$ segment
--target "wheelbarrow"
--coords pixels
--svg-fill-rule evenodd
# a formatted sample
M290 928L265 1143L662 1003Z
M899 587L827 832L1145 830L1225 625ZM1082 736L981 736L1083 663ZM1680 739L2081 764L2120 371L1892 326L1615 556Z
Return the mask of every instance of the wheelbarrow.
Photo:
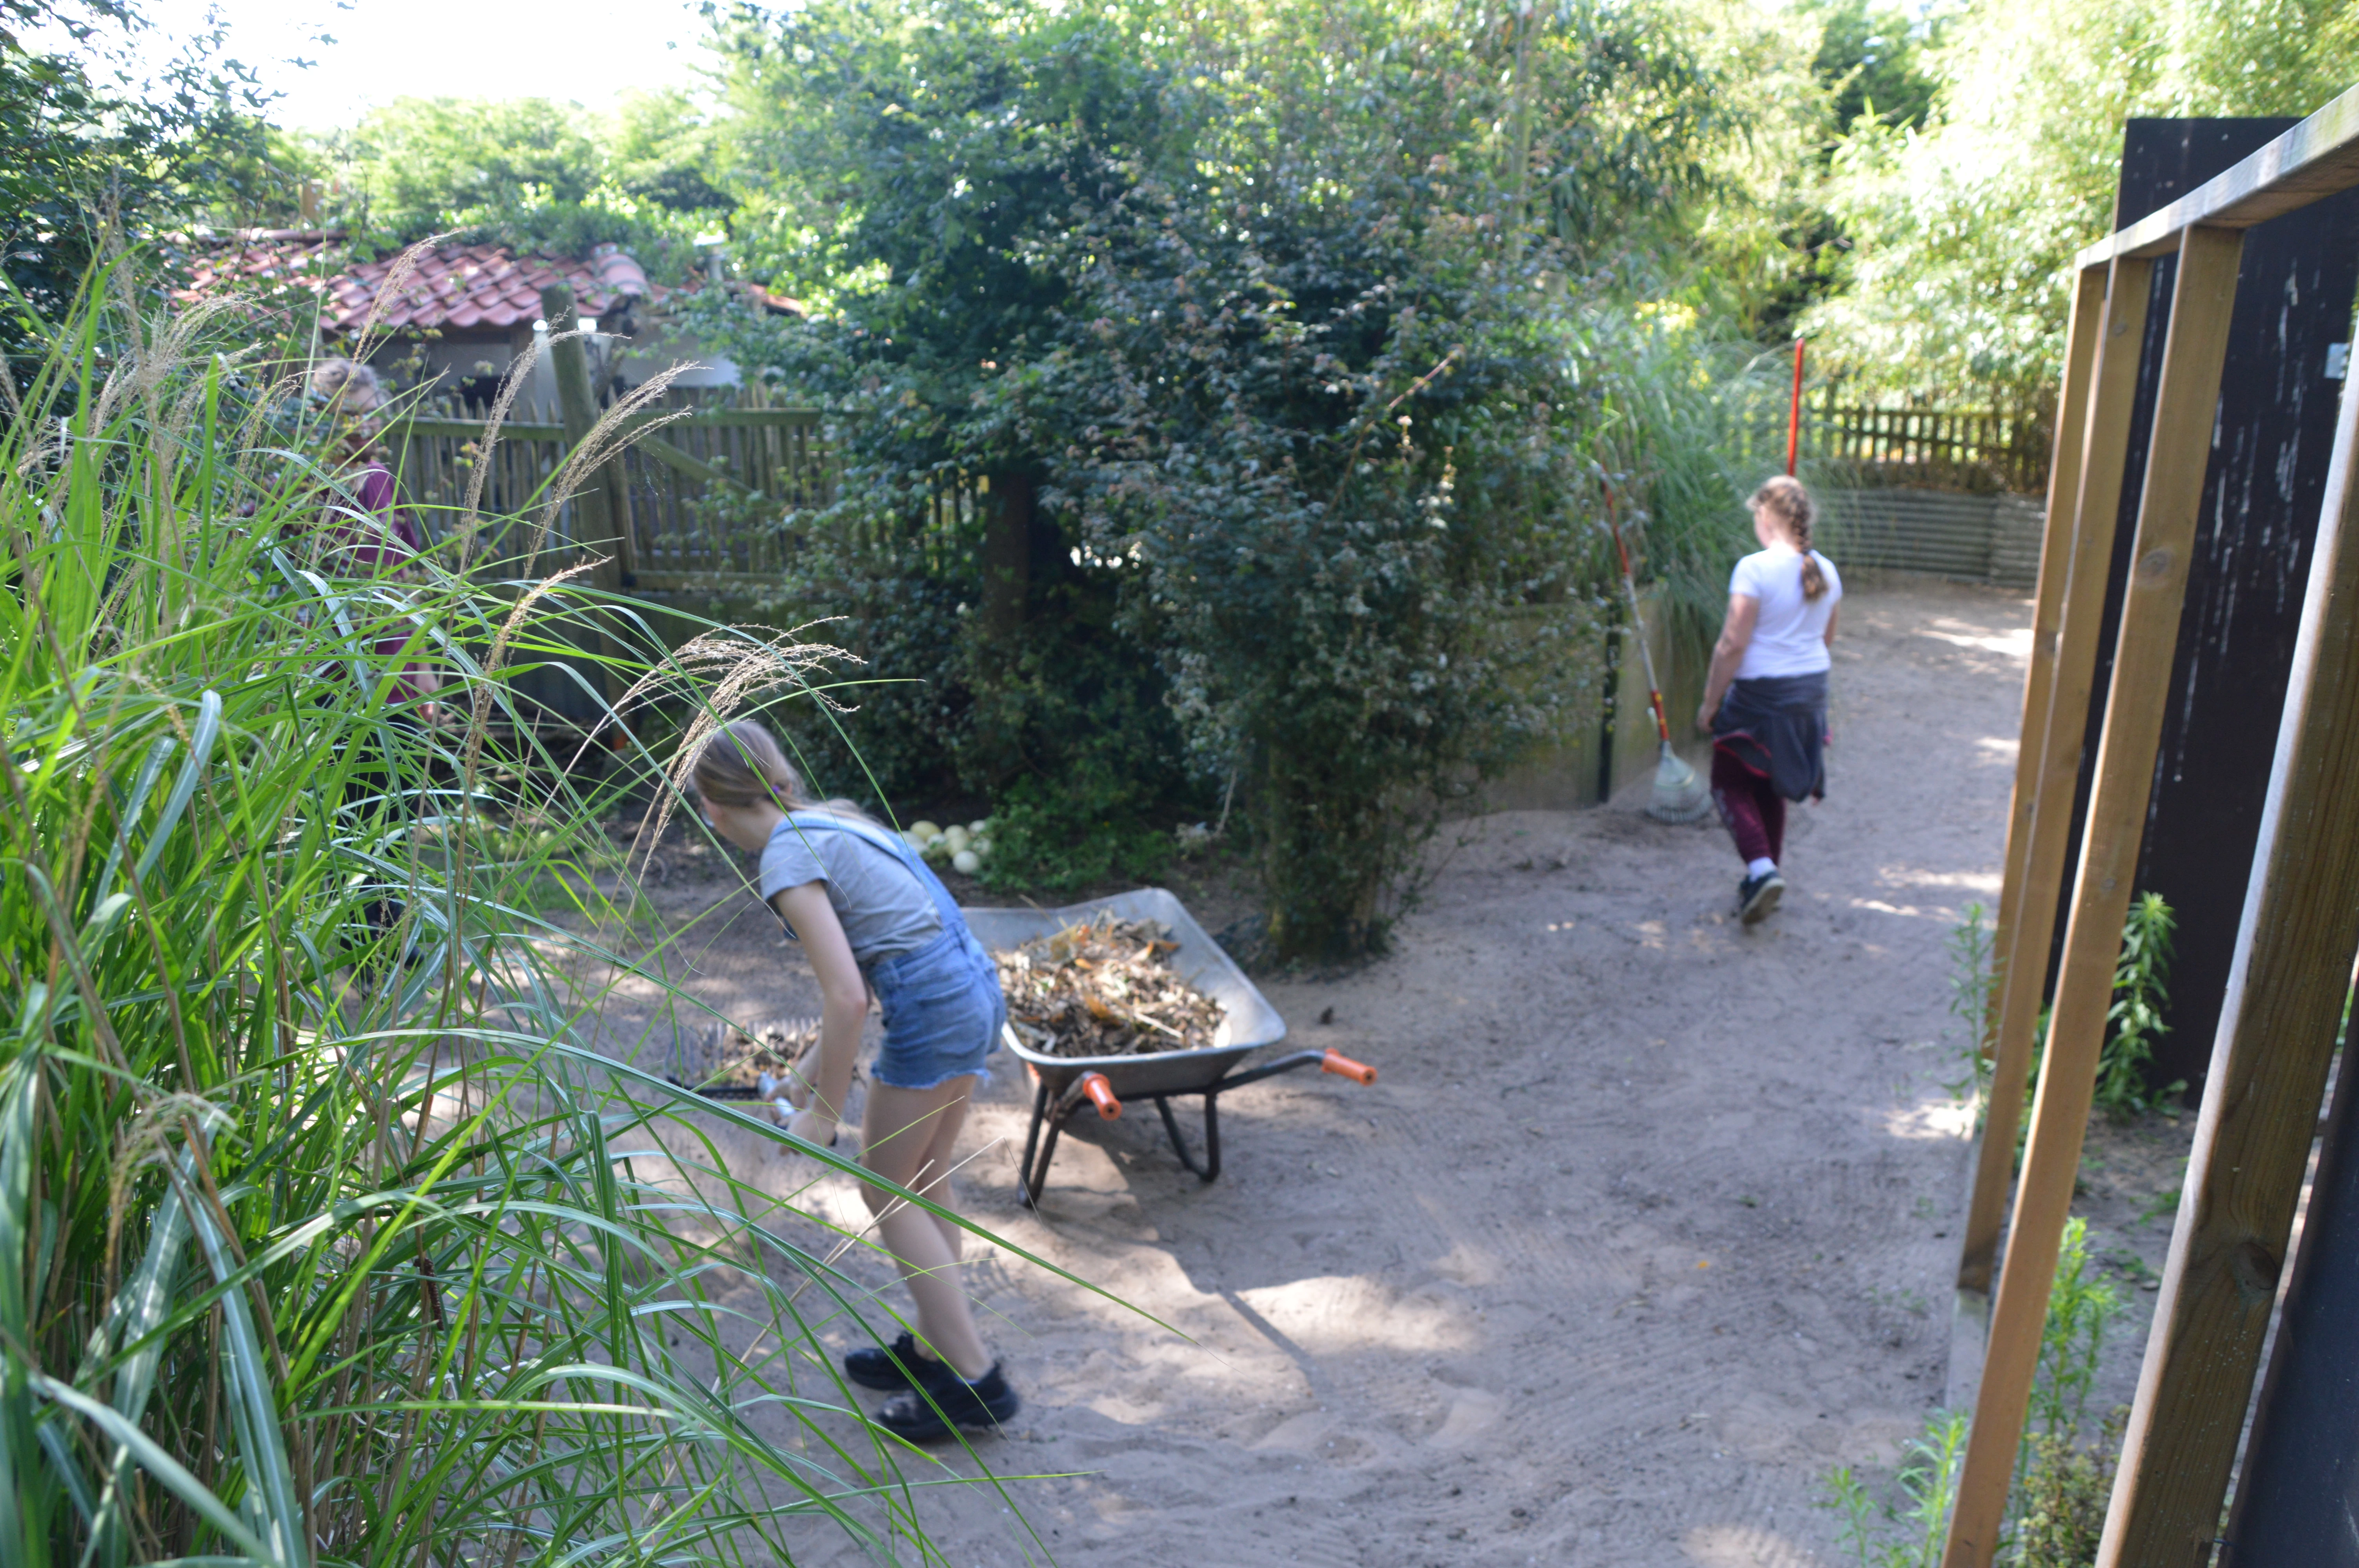
M1366 1086L1375 1081L1375 1071L1329 1048L1295 1051L1237 1072L1245 1058L1285 1040L1285 1022L1235 964L1167 889L1147 889L1059 909L967 909L966 923L986 948L1004 949L1110 913L1121 919L1158 921L1179 946L1171 960L1180 978L1219 1003L1223 1016L1212 1046L1148 1054L1082 1058L1058 1056L1036 1050L1010 1025L1003 1030L1003 1041L1026 1065L1037 1088L1019 1178L1023 1201L1033 1206L1043 1189L1064 1123L1088 1107L1104 1120L1120 1117L1124 1102L1152 1098L1181 1165L1207 1184L1218 1178L1223 1164L1217 1106L1221 1095L1277 1075L1313 1065ZM1192 1152L1169 1104L1174 1098L1202 1096L1203 1155L1201 1163Z

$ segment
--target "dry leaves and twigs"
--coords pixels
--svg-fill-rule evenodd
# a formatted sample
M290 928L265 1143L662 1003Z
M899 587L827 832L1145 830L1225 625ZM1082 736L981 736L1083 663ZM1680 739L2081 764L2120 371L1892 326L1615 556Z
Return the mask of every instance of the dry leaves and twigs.
M770 1098L793 1081L798 1062L819 1043L821 1022L816 1018L774 1021L745 1027L717 1023L695 1037L682 1036L677 1044L670 1076L674 1082L708 1093L734 1091Z
M1160 922L1123 920L1109 914L1093 923L1078 924L995 955L1011 1021L1034 1047L1050 1054L1076 1058L1202 1049L1212 1045L1223 1014L1219 1003L1182 980L1169 963L1179 946Z

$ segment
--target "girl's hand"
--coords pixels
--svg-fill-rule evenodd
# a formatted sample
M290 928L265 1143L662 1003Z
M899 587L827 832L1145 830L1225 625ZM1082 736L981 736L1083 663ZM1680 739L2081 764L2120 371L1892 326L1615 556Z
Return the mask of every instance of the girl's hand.
M834 1118L817 1108L806 1108L794 1113L788 1122L788 1130L794 1136L820 1147L833 1148L838 1139L838 1125Z
M1712 729L1717 709L1718 704L1707 704L1700 707L1696 720L1699 730L1709 732Z

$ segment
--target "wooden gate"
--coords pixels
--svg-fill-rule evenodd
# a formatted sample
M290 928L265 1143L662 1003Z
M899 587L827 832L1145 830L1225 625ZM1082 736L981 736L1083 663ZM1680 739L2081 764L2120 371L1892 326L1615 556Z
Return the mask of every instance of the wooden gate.
M658 591L724 590L777 580L796 544L788 522L795 514L828 505L834 494L832 448L823 414L815 409L676 406L636 416L638 433L623 460L629 498L625 541L626 586ZM529 417L504 421L486 458L484 420L436 412L398 420L392 431L402 501L413 509L432 542L446 537L462 524L467 492L478 464L488 461L476 510L499 531L477 535L476 547L492 561L519 559L529 547L549 485L567 452L563 425L544 409L525 409ZM544 549L560 564L572 555L576 535L572 504L560 506Z

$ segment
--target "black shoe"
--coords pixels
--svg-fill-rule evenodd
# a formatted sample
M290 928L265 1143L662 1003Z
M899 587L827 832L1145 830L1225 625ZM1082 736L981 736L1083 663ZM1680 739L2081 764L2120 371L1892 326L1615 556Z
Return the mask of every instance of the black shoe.
M880 1346L864 1347L847 1354L843 1364L847 1375L853 1382L872 1390L898 1390L914 1387L917 1376L929 1375L940 1363L919 1355L912 1334L902 1333L889 1349Z
M1757 877L1749 877L1739 882L1737 912L1743 924L1748 925L1757 925L1777 910L1786 885L1775 869Z
M922 1384L888 1399L875 1418L875 1424L912 1443L934 1443L952 1437L955 1429L987 1431L1005 1424L1020 1408L1020 1400L996 1364L982 1378L970 1382L959 1378L945 1366L940 1375L927 1375Z

